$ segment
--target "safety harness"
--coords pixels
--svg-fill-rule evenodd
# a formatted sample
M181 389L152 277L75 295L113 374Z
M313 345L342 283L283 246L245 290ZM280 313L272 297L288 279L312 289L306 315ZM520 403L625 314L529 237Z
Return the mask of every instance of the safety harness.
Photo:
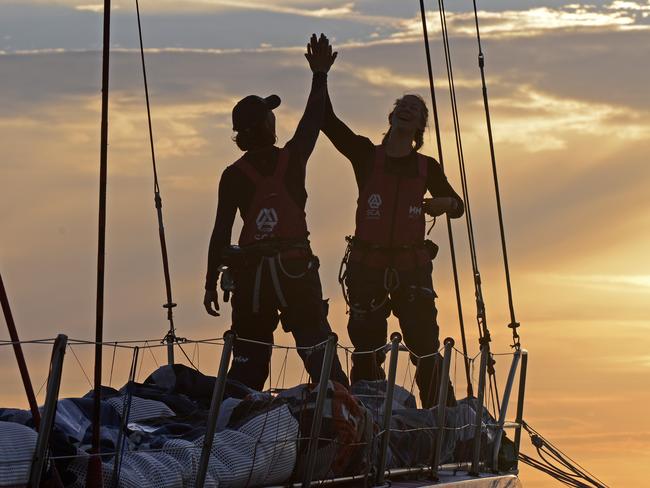
M427 162L425 156L417 153L417 174L413 176L396 175L387 169L387 161L384 146L375 146L375 157L369 179L360 192L357 203L355 235L346 237L347 247L339 271L339 281L348 310L356 313L373 312L385 306L391 293L400 287L400 270L413 269L430 262L435 256L438 248L433 242L424 240L426 222L422 202L426 192L427 170ZM385 293L382 299L372 299L367 310L362 309L356 304L351 304L345 284L349 262L356 262L371 268L384 270L383 286Z
M420 253L425 252L429 262L437 256L438 246L429 239L414 245L404 245L397 247L387 247L365 242L353 236L346 236L347 246L339 270L338 279L346 305L346 312L363 313L374 312L382 308L387 302L391 293L397 290L401 285L400 270L406 270L390 265L383 267L384 273L383 286L385 293L381 300L372 299L368 308L364 309L355 304L351 304L346 284L349 263L355 261L367 264L367 256L371 253L376 253L380 255L384 255L388 263L394 262L392 256L398 253L410 252L413 256L414 269L418 265ZM424 291L425 287L409 287ZM433 290L427 289L427 292L435 296Z
M224 264L220 267L221 275L221 287L224 293L224 301L227 302L236 285L232 275L232 271L255 268L255 277L253 290L252 309L253 313L258 313L260 309L260 303L263 273L267 267L273 288L279 302L282 307L288 306L280 281L280 273L290 279L302 279L317 263L317 258L313 255L308 241L304 240L296 241L289 240L285 241L274 240L272 241L262 241L245 247L235 246L230 246L225 250L222 260ZM307 261L304 272L296 274L289 272L283 262L288 259L293 260L299 259Z
M285 185L285 177L288 167L290 152L286 147L279 151L277 164L274 173L269 176L262 175L244 156L232 165L245 174L255 187L255 191L253 199L243 218L244 224L239 239L239 246L245 246L252 245L264 240L289 240L306 239L308 233L305 212L291 197Z

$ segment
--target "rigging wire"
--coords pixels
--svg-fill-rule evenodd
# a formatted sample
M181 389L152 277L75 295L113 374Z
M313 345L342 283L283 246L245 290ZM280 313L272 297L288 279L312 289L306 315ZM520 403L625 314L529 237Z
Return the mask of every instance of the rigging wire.
M461 180L462 191L465 204L465 213L475 293L477 323L480 340L480 344L489 347L491 337L487 323L487 318L482 289L481 275L479 270L475 235L471 210L471 205L461 133L452 61L444 0L438 0L439 13L447 76L448 81L456 148ZM500 410L500 404L495 376L494 359L490 355L487 367L490 384L494 384L496 395L496 403Z
M428 36L428 31L424 4L424 0L420 0L420 7L424 42L428 73L430 93L432 101L432 108L438 155L438 160L444 173L444 163L436 97L434 80ZM463 350L465 358L467 357L467 345L465 332L458 272L453 234L450 217L447 214L446 219L453 275L460 330ZM473 389L469 369L469 363L465 359L465 372L467 380L467 395L473 398Z
M568 486L579 488L607 488L607 485L585 469L567 455L561 451L526 422L522 422L522 427L527 431L530 436L531 442L536 449L541 461L523 453L519 453L519 460L525 464L549 475Z
M485 66L485 57L482 49L476 0L472 0L473 4L477 43L478 45L478 63L481 77L482 91L489 145L494 185L502 251L507 292L508 303L510 315L510 324L507 326L512 329L513 343L512 347L519 351L520 348L520 337L517 330L520 325L516 320L512 294L512 289L509 268L502 209L499 186L493 136L491 122L487 89L484 66Z
M476 240L469 193L469 186L467 182L467 171L460 126L460 118L458 114L458 104L456 96L456 85L454 79L454 71L451 58L451 50L449 42L449 32L447 28L447 17L444 0L438 0L438 9L440 16L440 25L444 50L447 73L447 81L449 85L449 92L456 145L463 195L465 202L465 220L467 224L467 230L474 283L474 294L476 301L476 319L481 346L485 345L490 350L491 335L487 323L487 316L480 273L478 265L478 254L476 250ZM489 382L495 393L497 410L501 410L499 391L496 385L495 366L495 360L490 354L487 366Z
M152 164L154 184L153 188L154 192L154 199L157 216L160 243L164 277L167 302L163 306L167 311L167 319L169 323L169 329L162 342L167 344L168 362L170 365L174 364L174 344L176 340L173 310L177 305L173 300L168 256L162 210L162 199L160 193L155 153L155 149L152 124L149 93L144 52L139 4L139 0L135 0L136 9L141 59L147 114L149 136Z

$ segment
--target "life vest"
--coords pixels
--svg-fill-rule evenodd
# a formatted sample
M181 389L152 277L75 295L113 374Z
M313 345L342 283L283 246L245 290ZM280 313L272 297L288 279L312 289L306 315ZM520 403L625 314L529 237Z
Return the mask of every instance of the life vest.
M284 148L279 151L277 164L274 173L269 176L264 176L257 171L252 164L243 157L233 164L251 180L255 187L255 191L253 199L243 218L244 224L239 239L239 246L247 246L267 240L297 240L306 239L308 235L305 212L295 202L288 193L285 183L285 176L288 166L290 152Z
M399 268L417 266L431 259L423 245L426 225L425 215L422 205L424 196L427 190L427 159L417 152L417 175L413 176L396 175L386 170L387 160L383 146L376 146L375 157L369 179L361 190L357 203L355 239L357 243L350 256L352 261L364 261L373 266L391 266Z

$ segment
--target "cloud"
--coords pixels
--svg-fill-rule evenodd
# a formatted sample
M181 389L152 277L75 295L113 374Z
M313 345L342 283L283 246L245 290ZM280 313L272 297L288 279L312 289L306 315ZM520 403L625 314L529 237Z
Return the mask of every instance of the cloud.
M631 292L646 293L650 293L650 275L616 275L612 274L602 275L592 275L540 274L539 278L543 283L566 284L578 287L587 287L601 290L625 293Z
M478 16L481 36L487 38L522 37L537 37L551 31L602 29L616 30L637 29L648 30L650 26L640 22L642 17L638 13L643 6L629 2L613 2L615 3L603 9L597 6L567 5L560 8L539 7L522 10L488 11L479 11ZM453 37L460 36L476 37L474 14L469 12L448 12L446 15L449 35ZM391 35L395 38L409 38L420 37L422 28L420 17L402 21L402 30ZM430 29L434 35L441 34L438 12L428 12L427 16Z
M619 139L632 141L636 140L641 141L646 140L650 135L650 114L605 103L587 102L579 100L562 98L537 91L531 86L517 86L509 97L492 97L491 106L500 109L501 116L496 134L497 141L519 144L534 152L566 148L573 134L591 134L595 136L610 136L614 131Z
M98 13L103 13L104 8L104 4L89 4L87 5L76 5L74 8L79 11L88 11Z
M605 8L613 10L626 10L633 11L650 12L650 4L648 3L642 4L638 2L617 0L612 3Z
M358 79L371 85L382 87L394 87L406 90L429 89L429 82L427 77L423 74L419 76L413 76L408 73L400 73L382 66L374 67L361 67L346 63L341 63L337 68L348 71L354 75ZM480 82L477 80L472 80L464 78L456 78L453 83L457 89L464 88L480 88ZM446 79L442 84L439 80L436 85L440 89L445 89L449 86Z
M332 8L325 7L317 8L299 8L288 6L278 5L278 3L266 3L235 0L202 0L196 3L203 3L207 5L223 6L233 8L268 12L321 18L341 18L355 13L354 8L354 3L347 3L341 6Z

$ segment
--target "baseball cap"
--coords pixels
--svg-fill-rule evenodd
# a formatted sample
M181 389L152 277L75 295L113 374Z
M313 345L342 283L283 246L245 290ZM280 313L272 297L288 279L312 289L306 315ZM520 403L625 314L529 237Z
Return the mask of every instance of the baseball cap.
M271 95L265 98L254 95L249 95L238 102L232 110L233 131L240 131L254 127L263 121L268 112L278 107L282 100L276 95Z

